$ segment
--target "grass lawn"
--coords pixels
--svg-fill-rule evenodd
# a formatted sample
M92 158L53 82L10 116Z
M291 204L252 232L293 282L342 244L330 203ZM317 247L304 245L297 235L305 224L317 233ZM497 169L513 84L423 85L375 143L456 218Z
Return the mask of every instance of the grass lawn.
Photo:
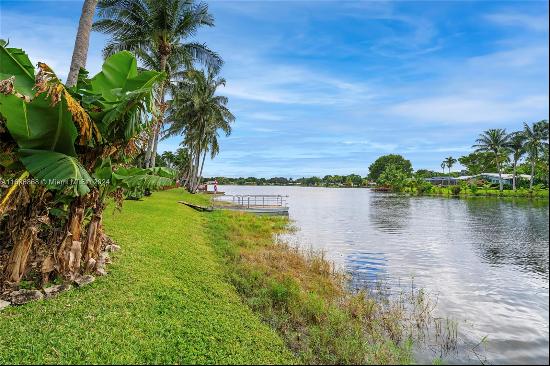
M105 230L123 249L114 255L114 263L108 267L108 276L98 278L89 286L67 292L54 299L6 309L0 313L0 364L19 363L164 363L292 363L297 362L279 336L244 304L225 274L222 263L209 242L206 216L176 202L184 196L180 189L155 193L142 201L126 201L122 211L113 214L110 208L105 214ZM185 195L186 199L200 202L204 198Z

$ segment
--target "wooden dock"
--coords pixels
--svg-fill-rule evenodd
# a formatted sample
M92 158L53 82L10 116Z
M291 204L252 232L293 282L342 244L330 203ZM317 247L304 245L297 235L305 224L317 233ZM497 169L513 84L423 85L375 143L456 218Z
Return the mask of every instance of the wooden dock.
M198 205L190 203L183 201L178 201L178 203L183 204L198 211L205 212L211 212L213 211L213 207L210 207Z

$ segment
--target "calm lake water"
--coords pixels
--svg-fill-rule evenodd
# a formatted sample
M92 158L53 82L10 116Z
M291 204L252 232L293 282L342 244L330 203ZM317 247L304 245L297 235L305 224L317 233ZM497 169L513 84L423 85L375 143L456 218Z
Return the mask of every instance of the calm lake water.
M289 196L290 217L298 229L288 240L303 247L323 250L328 258L351 274L354 285L361 286L380 281L389 285L392 290L408 287L413 283L438 299L436 314L458 320L460 351L446 356L447 363L481 363L471 348L487 336L485 345L476 349L485 362L500 364L549 364L549 213L548 202L534 202L518 199L460 199L429 197L410 197L379 193L366 189L336 189L332 188L224 186L219 189L229 194L280 194ZM423 351L418 353L418 362L429 362L434 356Z

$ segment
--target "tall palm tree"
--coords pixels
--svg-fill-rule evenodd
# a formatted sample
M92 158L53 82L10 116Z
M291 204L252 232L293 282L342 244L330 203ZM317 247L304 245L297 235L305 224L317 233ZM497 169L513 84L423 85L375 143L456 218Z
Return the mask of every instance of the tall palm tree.
M217 77L218 70L210 69L206 72L194 70L186 71L186 79L180 83L168 112L168 120L171 124L164 133L163 138L178 135L184 135L183 145L187 147L190 155L189 164L189 173L188 187L191 192L195 192L199 183L207 152L211 151L211 157L215 156L219 150L217 138L219 129L227 135L231 133L231 123L236 119L227 107L228 98L216 94L217 89L225 84L225 79Z
M85 0L83 5L74 47L70 68L66 84L69 87L76 85L80 68L84 68L86 64L89 45L89 41L93 19L98 0Z
M450 185L451 169L453 165L457 162L457 160L451 156L449 156L443 161L444 167L445 165L448 169L448 186Z
M507 146L510 151L512 155L513 177L513 189L515 192L517 185L517 166L519 161L525 153L525 144L526 138L523 132L514 132L509 135L509 141Z
M164 93L170 95L174 95L179 83L182 82L185 77L185 73L190 66L188 63L182 63L177 54L173 54L167 59L165 67L166 81L164 85ZM160 70L161 68L159 52L155 49L148 49L141 53L141 62L144 68L150 70ZM149 165L154 166L156 162L154 158L151 162L151 159L154 151L157 151L158 141L158 136L150 139L152 140L147 144L144 161ZM158 135L162 127L157 122L153 128L154 133ZM167 106L171 101L167 101Z
M480 135L473 147L475 147L477 152L490 152L494 154L495 162L496 163L499 176L499 188L501 192L503 191L502 168L502 158L505 152L507 156L507 147L509 139L510 138L505 129L489 129Z
M197 3L193 0L100 0L98 7L100 20L94 23L93 29L111 35L111 38L104 50L104 54L108 55L121 50L127 50L133 52L144 62L152 55L156 56L155 66L157 71L167 72L167 65L179 64L190 67L194 62L199 62L211 68L219 68L222 63L221 58L203 44L197 43L183 43L184 40L195 35L200 27L214 25L214 19L208 11L208 6L203 3ZM159 134L164 122L164 112L167 108L165 101L167 89L167 81L159 86L157 103L159 112L152 131L146 158L146 167L154 166Z
M531 170L530 189L534 188L533 187L535 171L535 166L538 158L544 150L545 146L548 146L548 140L549 136L548 127L548 120L543 120L533 124L532 127L525 123L524 124L524 129L523 133L526 139L525 146L526 150L528 154L531 165Z

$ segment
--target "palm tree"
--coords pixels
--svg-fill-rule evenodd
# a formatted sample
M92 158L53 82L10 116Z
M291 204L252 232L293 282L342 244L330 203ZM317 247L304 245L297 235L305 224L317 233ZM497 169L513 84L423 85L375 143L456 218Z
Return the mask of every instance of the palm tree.
M479 136L476 142L477 143L472 146L476 148L475 152L490 152L494 154L495 162L497 166L499 177L499 188L501 192L503 191L502 168L502 157L507 151L507 147L509 139L510 138L505 129L489 129Z
M195 192L199 183L207 152L210 151L212 159L218 153L219 147L217 138L219 129L227 135L231 133L231 123L236 119L227 107L228 98L216 94L218 87L225 85L225 79L217 77L218 70L210 69L205 73L197 70L190 70L186 72L186 79L181 82L168 111L168 120L171 124L164 134L163 138L176 135L184 135L183 145L187 147L190 156L189 163L189 177L187 185L191 192Z
M453 165L458 161L451 156L448 156L443 162L442 166L448 168L448 186L450 186L451 169Z
M509 139L507 146L510 151L512 155L513 173L513 190L516 191L517 169L518 162L525 153L525 139L526 141L525 135L521 132L515 132L510 134Z
M127 50L135 53L142 62L154 65L155 70L165 72L170 65L183 65L190 67L195 62L199 62L211 68L219 68L222 63L221 58L203 44L197 43L183 43L183 40L195 35L201 26L214 26L214 19L208 11L208 6L203 3L197 3L193 0L101 0L98 5L100 20L93 24L93 29L111 35L111 39L104 49L104 54L108 55L121 50ZM146 167L154 167L159 134L164 122L164 112L167 108L165 101L168 81L159 86L157 103L159 112L149 140L145 163ZM155 62L151 62L151 57L156 57Z
M548 131L548 120L543 120L538 122L534 123L532 127L525 123L524 124L524 129L523 133L526 140L525 144L525 148L528 154L531 165L531 170L530 189L532 189L534 181L535 169L536 162L539 156L544 150L545 146L548 146L548 140L549 136Z
M83 5L74 47L70 69L67 80L66 86L71 87L76 85L80 68L84 68L86 64L89 45L89 41L92 24L93 19L98 0L85 0Z

